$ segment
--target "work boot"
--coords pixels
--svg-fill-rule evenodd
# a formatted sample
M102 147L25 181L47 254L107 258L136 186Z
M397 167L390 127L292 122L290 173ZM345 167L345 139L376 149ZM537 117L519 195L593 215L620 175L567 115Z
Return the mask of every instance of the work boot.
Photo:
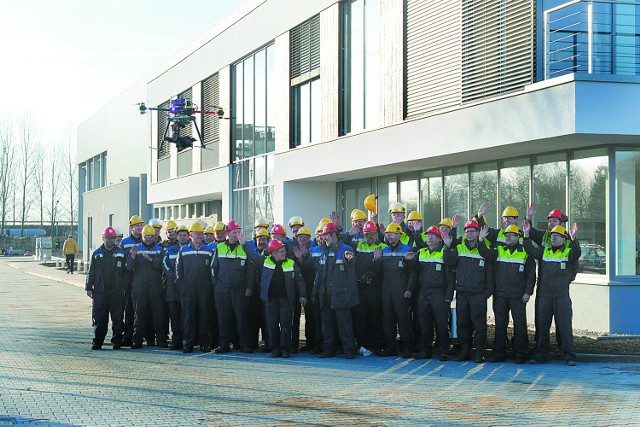
M143 347L142 343L134 343L131 345L131 349L139 349Z
M471 356L470 349L470 345L467 343L463 343L461 346L461 351L457 358L455 359L458 361L463 361L470 360Z
M169 348L168 342L166 341L158 341L157 346L157 347L162 348Z
M193 351L193 346L191 345L184 345L183 348L183 353L192 353Z
M93 350L100 350L102 347L102 345L97 344L93 344L91 348Z
M483 353L484 353L482 349L477 349L475 352L474 358L474 362L476 363L480 363L484 362L484 357Z
M228 353L231 351L229 347L227 346L223 347L219 347L214 350L214 353L219 354Z
M355 358L355 354L353 350L347 350L345 353L345 358L348 359L353 359Z
M211 352L211 348L207 345L201 345L200 348L200 352L204 353L208 353Z
M282 350L281 353L282 357L285 358L290 358L291 352L286 350Z

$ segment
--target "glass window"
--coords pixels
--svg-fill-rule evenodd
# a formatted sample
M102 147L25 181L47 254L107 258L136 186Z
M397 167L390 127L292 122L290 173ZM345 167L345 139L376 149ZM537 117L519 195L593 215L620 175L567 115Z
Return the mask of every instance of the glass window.
M395 175L390 176L377 178L378 211L378 221L387 225L391 220L388 208L391 202L399 201L398 200L397 179Z
M617 245L616 274L621 276L634 275L640 274L640 225L640 151L626 151L620 150L615 153L616 193L616 239Z
M292 137L292 147L303 145L320 141L320 123L321 99L320 78L297 85L292 89L293 95L293 114Z
M418 211L419 182L418 178L415 174L410 176L402 176L399 183L400 187L400 202L404 205L407 215L412 211Z
M529 159L519 159L521 160L504 161L500 170L499 183L499 207L503 209L507 206L513 206L518 210L519 216L519 225L521 226L526 214L529 202L529 190L531 169Z
M255 54L255 143L255 155L265 154L266 150L266 50L261 50Z
M267 107L266 114L267 133L266 134L266 152L269 153L275 151L275 116L277 108L275 101L275 82L274 78L275 70L275 50L273 46L269 46L266 50L267 59L266 94Z
M458 236L461 236L461 228L469 217L469 178L466 167L449 169L445 171L444 183L445 187L444 193L445 199L444 206L446 215L450 217L457 213L461 216L461 224L458 225Z
M606 209L608 205L607 189L608 177L608 158L606 149L576 152L570 163L570 171L569 192L571 221L579 224L578 238L581 245L582 253L579 265L579 272L599 274L606 274Z
M442 212L442 172L440 171L423 172L420 185L421 187L421 212L425 229L431 225L437 225L443 217ZM448 213L443 216L448 216Z
M243 138L244 125L244 91L243 64L242 62L233 67L234 87L235 95L233 99L234 103L233 110L235 115L232 115L234 123L233 130L234 137L231 139L234 141L233 154L233 159L242 159Z
M347 134L354 131L372 128L379 125L380 115L379 27L380 12L379 7L379 0L352 0L344 3L342 13L342 30L341 34L342 54L342 64L341 77L342 95L341 134Z
M253 56L252 56L244 60L244 150L243 157L245 158L253 156L253 147L255 127L254 116L255 101L254 96L254 65Z
M567 166L565 153L559 155L539 156L536 161L533 167L533 188L534 192L533 200L536 204L537 212L533 220L536 228L542 230L547 228L547 215L553 209L560 209L566 213L567 185Z
M502 224L497 222L497 218L502 212L503 207L497 205L497 173L496 164L487 164L485 165L476 165L471 167L471 188L470 192L471 200L471 214L475 215L479 207L485 202L490 202L490 208L485 216L485 220L488 225L495 228L500 228ZM501 211L497 215L497 210Z

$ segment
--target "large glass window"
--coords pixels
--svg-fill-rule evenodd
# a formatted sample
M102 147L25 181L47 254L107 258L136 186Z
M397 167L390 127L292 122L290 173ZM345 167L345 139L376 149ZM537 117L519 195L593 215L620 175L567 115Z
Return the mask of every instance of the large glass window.
M458 227L458 236L462 235L461 228L469 217L469 175L466 167L459 167L446 170L444 179L445 187L444 193L445 197L444 203L446 215L450 217L457 213L461 216L461 223Z
M380 117L380 77L379 54L380 34L379 23L380 17L379 0L351 0L343 3L342 14L342 26L341 41L342 47L341 92L341 134L347 134L354 131L373 128L379 125Z
M388 208L391 202L396 202L398 199L397 176L395 175L377 178L378 212L378 220L382 223L386 225L390 224L391 218Z
M616 199L616 241L617 245L616 274L623 276L640 274L640 224L640 151L633 150L620 150L615 153L615 165L616 179L615 183Z
M262 216L272 221L273 179L272 181L273 155L268 154L275 151L274 101L273 74L275 70L274 46L269 46L254 53L235 64L232 68L232 143L233 172L232 183L233 188L232 207L233 218L240 222L245 232L251 232L256 216Z
M526 159L504 161L500 170L499 185L499 207L513 206L517 209L520 216L519 221L520 226L526 215L526 211L529 203L529 189L531 168L529 158Z
M497 205L497 172L495 164L487 164L485 165L474 165L471 169L471 190L470 195L471 203L470 210L472 215L476 213L479 207L485 202L489 202L491 207L485 216L485 220L488 225L495 228L501 226L497 221L497 216L496 212L499 208L501 213L501 207Z
M442 218L442 171L431 171L429 172L423 172L422 175L420 184L421 190L420 194L421 200L421 212L423 219L423 224L425 229L432 225L437 225Z
M578 238L581 244L582 254L579 265L579 272L601 274L606 274L606 208L608 204L607 184L608 180L608 158L606 148L597 150L588 150L575 153L570 163L570 169L569 192L571 221L579 224L579 231Z
M418 177L415 173L411 175L405 175L401 177L399 181L400 189L400 202L402 202L405 208L407 215L412 211L419 211L418 207L419 199L418 201L419 191L419 182Z
M555 154L557 155L539 156L533 167L533 185L534 195L533 200L536 204L537 212L533 220L536 228L543 230L547 228L547 216L550 211L554 209L560 209L566 213L567 187L567 163L565 154Z

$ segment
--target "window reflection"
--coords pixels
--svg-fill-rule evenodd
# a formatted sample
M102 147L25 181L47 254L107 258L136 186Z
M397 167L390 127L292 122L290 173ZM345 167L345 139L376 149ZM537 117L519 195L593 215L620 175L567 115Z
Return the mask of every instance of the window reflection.
M567 173L566 169L567 165L565 160L549 161L558 159L558 156L541 156L537 159L538 163L533 165L533 181L534 195L533 200L536 202L537 212L533 219L536 228L543 230L547 228L547 216L550 211L554 209L559 209L566 213L566 187Z
M499 228L503 225L497 219L496 210L499 209L501 214L502 206L497 205L497 172L495 163L488 165L480 165L472 167L471 172L471 214L475 215L479 207L485 202L489 202L491 207L485 216L485 220L488 225L495 228Z
M442 178L440 170L433 172L426 172L422 174L421 183L421 202L424 227L426 228L431 225L437 225L442 218L441 210L442 200ZM449 214L445 213L445 217L450 216Z
M454 168L446 171L444 180L445 184L445 211L448 216L457 213L461 216L461 223L458 227L458 235L460 235L461 228L469 217L468 195L469 193L469 178L466 168Z

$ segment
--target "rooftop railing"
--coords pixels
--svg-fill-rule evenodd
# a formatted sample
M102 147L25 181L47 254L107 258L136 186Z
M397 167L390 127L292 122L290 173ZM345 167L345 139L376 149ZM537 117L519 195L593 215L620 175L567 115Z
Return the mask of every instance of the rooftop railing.
M546 79L570 73L629 75L640 75L640 1L595 1L573 0L544 12L544 67Z

